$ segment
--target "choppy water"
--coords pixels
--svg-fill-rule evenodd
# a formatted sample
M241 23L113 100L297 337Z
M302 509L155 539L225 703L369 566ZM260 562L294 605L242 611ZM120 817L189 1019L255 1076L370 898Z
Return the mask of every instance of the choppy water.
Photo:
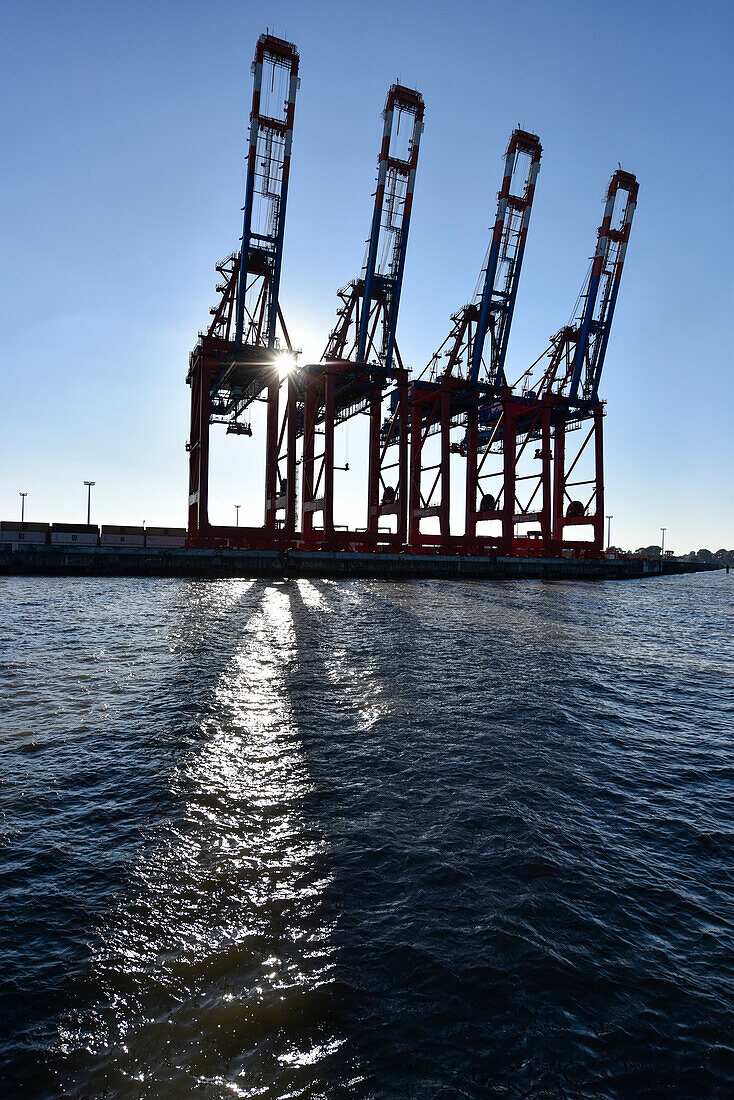
M719 574L611 583L430 583L7 579L0 581L2 667L0 908L0 1057L3 1096L142 1097L728 1097L734 1095L734 578Z

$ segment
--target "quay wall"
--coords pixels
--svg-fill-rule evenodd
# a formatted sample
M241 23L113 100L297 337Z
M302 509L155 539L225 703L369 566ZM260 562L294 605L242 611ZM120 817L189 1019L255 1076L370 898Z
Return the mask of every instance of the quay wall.
M142 548L123 546L78 546L26 545L17 549L0 546L0 575L53 575L194 577L204 578L269 576L274 578L323 577L354 577L399 580L417 578L466 578L621 579L708 571L717 565L672 560L539 558L459 556L434 554L372 554L289 551L204 550L177 548Z

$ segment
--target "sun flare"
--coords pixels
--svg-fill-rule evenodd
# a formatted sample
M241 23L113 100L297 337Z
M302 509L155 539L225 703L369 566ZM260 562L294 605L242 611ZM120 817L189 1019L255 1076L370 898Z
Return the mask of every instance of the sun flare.
M275 360L275 364L277 368L280 378L285 378L296 368L296 359L292 352L284 351L278 354Z

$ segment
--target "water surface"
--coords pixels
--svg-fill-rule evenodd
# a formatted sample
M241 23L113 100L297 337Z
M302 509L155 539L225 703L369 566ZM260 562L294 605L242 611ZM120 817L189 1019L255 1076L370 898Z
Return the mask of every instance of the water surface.
M604 583L128 580L16 578L0 580L1 728L0 735L0 1062L4 1096L141 1097L728 1097L734 1094L734 884L731 876L734 829L734 578L717 574Z

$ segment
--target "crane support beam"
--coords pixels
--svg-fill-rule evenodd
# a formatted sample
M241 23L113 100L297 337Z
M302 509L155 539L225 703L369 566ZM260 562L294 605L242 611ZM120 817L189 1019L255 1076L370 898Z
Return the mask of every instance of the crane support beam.
M591 416L584 421L581 431L573 437L576 441L572 452L569 447L568 422L564 415L560 417L554 429L554 476L552 546L555 554L560 554L565 550L595 556L602 556L604 547L604 513L603 432L604 409L598 402L594 407ZM566 528L591 530L591 541L566 540Z
M409 401L409 372L401 367L393 369L394 388L389 395L389 406L385 409L384 393L380 387L375 387L370 408L368 484L368 530L370 546L375 546L381 541L399 548L406 543L408 527ZM380 518L395 516L396 531L387 537L380 527Z

